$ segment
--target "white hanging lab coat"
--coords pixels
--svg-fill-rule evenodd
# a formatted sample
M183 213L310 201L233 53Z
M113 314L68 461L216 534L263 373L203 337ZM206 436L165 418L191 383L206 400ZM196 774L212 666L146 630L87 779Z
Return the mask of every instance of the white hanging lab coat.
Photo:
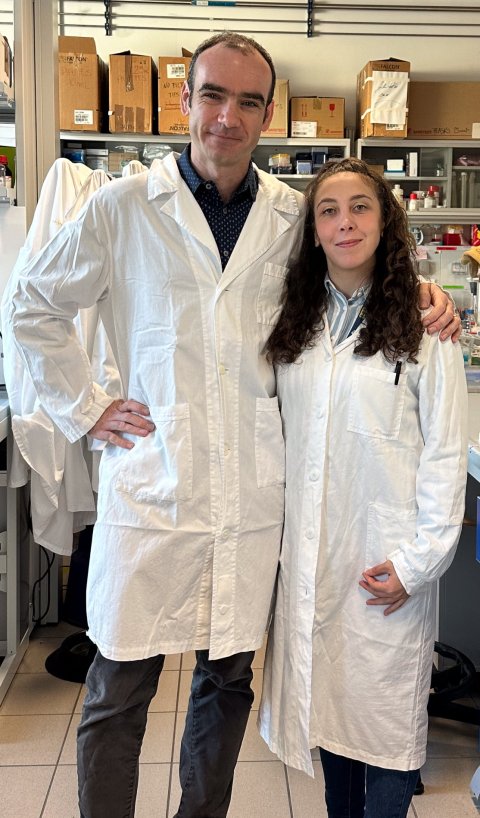
M99 452L88 453L85 440L69 443L44 410L24 362L15 345L12 330L12 294L17 286L19 270L48 243L66 221L74 218L94 192L110 180L105 173L62 158L55 161L46 176L28 234L17 263L9 279L2 302L2 325L5 355L5 377L12 419L13 445L9 474L9 485L16 487L26 484L29 479L33 537L35 542L59 554L71 555L73 533L96 520L94 492L97 486ZM98 320L98 308L94 306L79 312L75 319L77 333L92 363L96 378L112 396L118 396L120 384L117 370L104 330Z
M166 653L208 648L212 659L260 647L263 640L277 568L284 504L284 446L273 370L262 351L276 319L289 253L302 231L304 196L259 170L259 192L223 274L217 246L202 211L179 174L175 154L170 154L148 173L131 176L99 191L78 220L68 225L20 275L15 301L14 331L41 400L69 441L85 435L111 401L93 380L87 360L75 339L71 322L77 308L97 302L121 375L125 395L148 405L157 430L144 439L135 437L132 451L108 445L101 459L98 505L88 576L87 611L91 637L106 658L130 660Z
M427 732L427 709L433 654L436 582L453 558L463 517L467 451L466 388L460 346L439 342L438 336L424 336L416 365L404 362L398 385L394 385L394 367L380 354L367 358L352 355L358 331L333 350L327 328L314 348L304 352L296 363L278 370L278 391L286 439L286 513L275 615L269 635L259 727L270 748L286 763L313 775L310 748L315 746L377 766L394 769L417 769L424 763ZM390 559L411 598L397 611L384 617L384 607L364 604L373 597L358 585L362 571Z

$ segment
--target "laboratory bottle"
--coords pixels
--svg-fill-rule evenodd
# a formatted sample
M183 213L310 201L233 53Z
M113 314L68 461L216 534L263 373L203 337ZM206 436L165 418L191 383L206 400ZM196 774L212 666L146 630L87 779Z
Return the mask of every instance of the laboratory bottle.
M432 192L429 189L424 199L424 208L426 209L430 209L436 207L436 201L435 197Z
M12 188L12 173L8 165L8 160L6 155L0 155L0 178L3 178L2 168L4 170L4 181L2 180L0 184L8 188Z
M392 193L395 198L400 205L400 206L404 207L404 192L400 185L395 183Z
M418 210L418 203L417 194L413 192L410 195L408 204L408 208L410 211L414 211Z

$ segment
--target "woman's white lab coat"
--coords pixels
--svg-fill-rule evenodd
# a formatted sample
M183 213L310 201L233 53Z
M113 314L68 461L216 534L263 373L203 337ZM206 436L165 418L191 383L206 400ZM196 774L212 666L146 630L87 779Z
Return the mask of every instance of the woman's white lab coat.
M87 433L111 400L92 380L87 359L76 343L71 323L76 308L98 302L126 395L148 405L157 430L145 439L135 437L132 451L108 445L101 457L98 506L88 577L87 611L91 637L108 659L128 660L198 648L209 648L212 659L259 647L264 637L277 567L283 519L285 466L283 442L274 371L261 352L277 315L288 255L302 230L304 196L259 170L259 191L241 235L223 273L218 250L204 215L179 173L173 153L147 173L120 180L100 190L77 220L66 226L20 276L15 301L14 331L42 402L70 441Z
M274 624L270 631L259 720L262 736L285 763L313 774L310 749L318 745L332 752L381 767L406 770L419 768L424 763L427 731L427 701L430 684L435 623L436 581L452 561L463 517L467 448L466 417L467 396L460 347L425 334L416 364L404 362L397 386L393 366L380 354L367 358L352 355L357 333L333 349L326 331L314 349L304 352L299 361L278 371L278 390L286 440L286 517ZM374 598L358 585L362 571L390 559L411 598L398 610L386 617L382 606L366 606L366 598Z

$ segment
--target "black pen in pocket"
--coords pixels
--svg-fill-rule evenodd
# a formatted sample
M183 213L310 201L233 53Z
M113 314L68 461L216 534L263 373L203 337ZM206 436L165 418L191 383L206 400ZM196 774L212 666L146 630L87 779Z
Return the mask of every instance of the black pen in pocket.
M395 378L394 385L397 386L399 382L400 375L401 371L402 363L400 360L396 362L395 369Z

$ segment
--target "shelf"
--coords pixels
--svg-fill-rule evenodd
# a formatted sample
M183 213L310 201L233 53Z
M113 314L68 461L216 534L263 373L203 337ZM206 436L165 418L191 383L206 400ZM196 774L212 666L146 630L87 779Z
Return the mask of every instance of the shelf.
M480 139L464 140L452 140L448 139L442 140L419 140L401 139L379 138L368 138L357 140L357 144L366 147L380 147L384 148L393 147L397 148L402 147L408 150L415 148L419 149L426 148L436 148L443 151L446 147L451 148L480 148Z
M60 131L60 140L65 141L90 142L133 142L185 144L190 141L190 134L177 135L173 134L104 133L80 131ZM340 139L315 138L261 137L257 147L269 146L300 147L307 145L315 147L350 147L350 140L346 138Z
M396 176L384 175L384 179L387 181L394 181L396 184L400 181L408 182L412 181L426 181L431 182L435 181L440 182L447 182L449 177L445 176Z
M418 211L407 212L408 220L413 224L467 224L480 223L480 209L476 208L448 208L440 207L438 208L425 209Z
M469 166L453 165L452 168L453 171L465 171L470 172L475 171L480 172L480 165L474 166Z

